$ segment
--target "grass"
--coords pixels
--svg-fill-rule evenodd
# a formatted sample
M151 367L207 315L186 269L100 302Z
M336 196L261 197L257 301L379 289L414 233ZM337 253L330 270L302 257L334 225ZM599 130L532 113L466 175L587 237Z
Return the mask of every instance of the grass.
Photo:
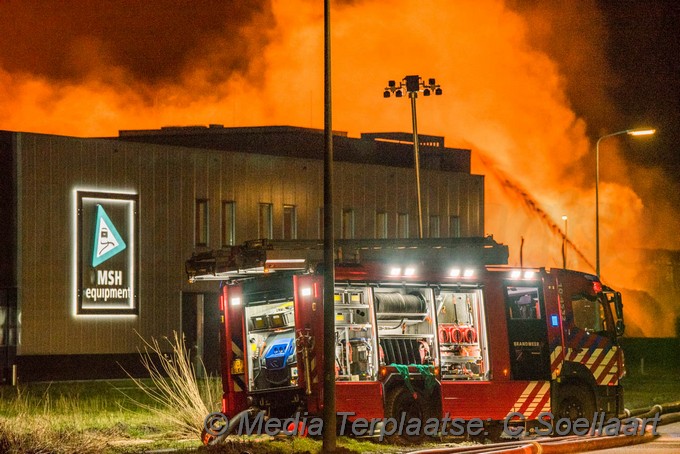
M680 338L623 338L622 345L625 354L626 370L626 375L622 381L624 389L624 399L625 407L631 409L646 407L657 404L680 401L680 383L677 379L680 375Z
M145 438L153 440L161 437L171 429L166 425L156 423L151 412L132 405L130 399L122 393L137 393L136 389L130 379L108 382L40 383L25 385L15 388L5 387L0 390L0 452L104 452L111 440L124 441ZM145 399L140 393L136 398Z
M0 453L93 453L128 454L161 449L176 449L180 452L205 454L220 453L275 453L320 452L322 444L317 440L289 437L230 437L224 445L213 447L201 446L194 422L188 426L174 417L188 412L186 400L194 400L201 394L197 415L200 420L207 414L210 403L217 399L214 389L220 387L219 379L208 380L214 397L206 398L210 393L200 381L188 384L194 389L186 392L187 398L173 403L178 384L167 383L159 376L155 379L46 383L35 383L22 385L16 388L0 386ZM669 348L639 348L634 345L624 345L628 374L623 380L626 408L636 408L680 400L680 370L677 350L673 343ZM337 442L341 453L402 452L407 448L374 443L365 440L340 437ZM166 358L169 366L185 360L170 354ZM187 369L180 376L192 375ZM153 341L149 353L155 354ZM169 391L171 398L163 397ZM641 357L645 358L643 367Z
M176 449L180 451L205 454L220 453L277 453L284 454L321 452L322 441L295 437L231 437L224 445L212 447L202 447L198 435L188 436L177 428L171 421L158 416L162 406L139 387L136 380L127 380L28 384L17 388L7 387L0 388L0 452L33 453L97 453L126 454L161 449ZM404 449L368 441L341 437L337 441L341 452L399 452ZM144 380L144 388L154 388L153 380Z
M625 407L631 409L646 407L656 404L660 404L680 401L680 382L677 380L680 375L677 370L669 370L664 368L652 366L646 366L643 375L638 368L632 370L628 366L628 371L622 382L624 389L624 397Z
M163 447L179 444L194 450L198 447L204 418L209 413L218 409L221 385L217 379L197 379L193 364L183 342L176 333L173 339L162 344L155 340L146 343L141 359L151 378L143 380L134 378L122 381L36 384L0 390L0 452L65 453L135 452L152 449L156 445Z
M322 441L296 437L232 437L223 445L211 447L202 447L198 435L188 436L169 420L158 416L158 411L164 407L148 395L134 379L127 380L28 384L17 388L7 387L0 388L0 452L87 453L129 454L159 449L176 449L180 452L207 454L218 453L273 453L288 454L309 452L316 453L321 451ZM338 441L339 452L356 453L403 452L405 448L376 443L363 439L340 437ZM145 388L154 388L154 381L149 379L143 382Z

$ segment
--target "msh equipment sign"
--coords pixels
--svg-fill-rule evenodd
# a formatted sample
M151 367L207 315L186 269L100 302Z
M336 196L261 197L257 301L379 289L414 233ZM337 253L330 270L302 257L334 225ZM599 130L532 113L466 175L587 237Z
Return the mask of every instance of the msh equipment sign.
M81 315L90 314L138 314L136 269L138 263L137 240L137 215L138 197L133 194L114 194L77 191L77 243L76 258L77 266L76 313Z

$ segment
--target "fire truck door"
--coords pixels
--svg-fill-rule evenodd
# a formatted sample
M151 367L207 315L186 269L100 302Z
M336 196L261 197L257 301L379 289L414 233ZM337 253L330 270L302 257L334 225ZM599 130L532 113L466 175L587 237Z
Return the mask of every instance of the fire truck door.
M542 289L538 283L521 282L523 283L505 285L505 299L510 355L510 366L513 380L550 380L550 358L547 334L547 328Z

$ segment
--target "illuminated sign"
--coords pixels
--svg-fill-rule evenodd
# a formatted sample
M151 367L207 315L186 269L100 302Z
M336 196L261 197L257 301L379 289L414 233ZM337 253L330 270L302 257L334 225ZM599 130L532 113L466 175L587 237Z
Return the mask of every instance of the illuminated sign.
M126 314L133 315L138 313L137 298L137 283L136 270L138 261L137 240L137 215L138 197L134 194L118 194L76 191L77 216L76 223L76 249L75 253L77 282L76 289L76 315L99 314Z

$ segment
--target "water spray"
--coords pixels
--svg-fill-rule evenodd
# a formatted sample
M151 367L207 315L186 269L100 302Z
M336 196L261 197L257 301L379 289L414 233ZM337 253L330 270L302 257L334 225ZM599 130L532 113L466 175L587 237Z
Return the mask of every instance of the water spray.
M500 182L501 186L505 192L519 198L524 206L531 214L535 216L547 226L549 230L559 238L565 240L565 246L571 248L590 268L595 269L594 265L589 261L581 250L570 239L566 237L566 232L563 231L558 224L522 186L514 179L495 165L490 158L480 153L478 155L480 160L494 178ZM525 241L522 237L522 243Z

